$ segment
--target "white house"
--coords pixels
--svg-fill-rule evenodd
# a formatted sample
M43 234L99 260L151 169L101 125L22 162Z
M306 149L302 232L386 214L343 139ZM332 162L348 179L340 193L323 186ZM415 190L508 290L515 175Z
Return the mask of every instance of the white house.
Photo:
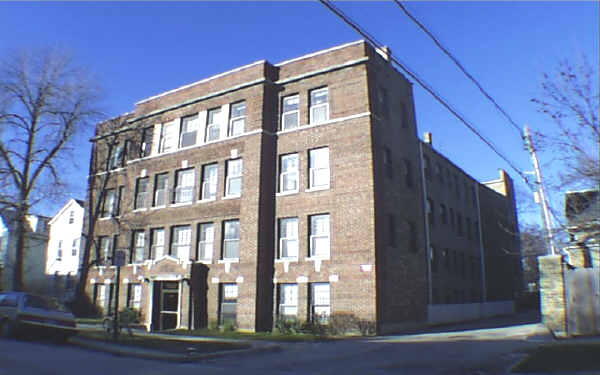
M73 276L77 274L79 266L81 244L84 213L83 202L75 199L70 199L65 205L49 222L49 238L47 247L46 266L46 274L51 275L66 275Z

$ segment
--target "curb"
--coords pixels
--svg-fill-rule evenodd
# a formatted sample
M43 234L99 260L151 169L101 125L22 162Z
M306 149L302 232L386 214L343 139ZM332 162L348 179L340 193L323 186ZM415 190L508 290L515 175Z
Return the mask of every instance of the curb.
M126 346L115 344L107 344L77 337L73 337L69 339L69 343L89 349L108 353L119 356L158 360L162 361L181 362L201 361L201 360L218 358L230 355L244 355L253 354L261 352L274 352L282 350L279 344L271 344L255 346L245 349L229 350L207 353L191 355L168 353L160 351Z

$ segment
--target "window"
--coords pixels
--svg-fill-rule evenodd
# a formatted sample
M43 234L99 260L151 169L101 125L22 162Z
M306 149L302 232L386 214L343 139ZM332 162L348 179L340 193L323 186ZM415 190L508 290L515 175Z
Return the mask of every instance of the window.
M430 247L430 257L431 271L433 272L437 272L437 266L438 262L436 250L434 246L432 244Z
M330 185L330 172L329 151L329 147L321 147L323 148L314 149L309 151L309 189L327 189Z
M393 168L392 161L391 152L388 147L384 147L383 152L383 163L385 168L386 174L388 178L393 178Z
M447 224L447 212L446 207L444 204L440 204L440 219L441 223L446 224Z
M427 219L430 229L434 227L435 221L434 206L434 202L429 198L427 198L426 206L427 214Z
M141 284L128 284L127 299L127 307L138 310L140 310L141 306L141 302L142 286Z
M377 114L382 117L386 119L390 118L389 117L388 102L387 90L384 88L378 85L377 88Z
M191 236L191 227L188 225L185 226L178 226L173 228L171 240L171 249L170 254L175 257L181 260L190 260Z
M310 93L310 124L316 124L321 123L329 120L328 88L323 88L319 89L313 90Z
M144 230L137 230L133 232L132 240L133 242L133 247L131 263L143 263L145 256L145 238L146 238Z
M288 155L284 155L280 157L280 178L279 182L280 192L297 192L299 189L299 165L298 154L292 154Z
M74 239L72 243L72 253L71 251L72 256L77 256L77 254L79 246L79 239Z
M460 198L460 189L459 180L457 175L454 175L454 179L456 191L457 198Z
M389 232L388 242L389 246L396 246L396 232L395 215L391 214L389 215L388 216L388 234Z
M279 284L279 305L278 312L279 316L285 319L294 319L297 317L298 309L298 284Z
M329 214L323 214L321 215L316 215L310 216L310 256L312 257L329 258L330 254L330 218Z
M108 265L109 261L112 257L112 246L110 238L107 236L101 236L98 240L100 246L99 251L97 262L98 265Z
M219 324L223 325L227 324L231 325L235 325L237 322L237 308L238 288L237 284L221 284L220 292L219 315Z
M116 189L106 189L103 204L102 213L101 217L110 217L115 216L117 203L117 193Z
M207 119L206 132L206 137L205 141L208 142L220 139L220 126L221 128L220 122L221 108L216 108L208 111Z
M156 175L155 179L154 196L154 206L157 207L164 206L166 205L168 186L168 173L162 173Z
M228 160L226 164L226 189L225 196L230 197L234 197L241 196L242 188L242 159L236 159L232 160Z
M199 115L193 115L191 116L183 117L181 120L181 125L179 145L181 148L195 145L197 141L197 135L199 127Z
M150 126L152 127L147 127L142 130L142 139L140 151L140 155L141 157L145 157L150 156L152 149L154 127Z
M298 218L285 218L283 219L279 219L279 259L292 258L298 258Z
M244 133L246 120L246 101L231 104L230 111L230 119L228 129L228 137L236 136Z
M149 177L144 177L142 178L138 178L136 182L136 193L134 203L134 209L147 208L148 194Z
M240 233L239 220L231 220L223 222L223 250L222 259L239 259L239 251Z
M310 316L312 321L319 321L325 323L328 321L329 316L331 312L330 299L330 283L312 283L310 287Z
M58 242L57 256L57 260L60 261L62 257L62 248L63 242L64 241L60 240Z
M200 223L198 229L198 235L199 239L198 246L198 252L197 259L200 260L210 261L213 257L214 239L214 223Z
M151 229L151 255L154 259L158 259L164 256L165 253L164 248L165 242L164 229L162 228Z
M174 203L185 203L193 201L194 181L194 168L189 168L191 169L180 170L176 172L176 182L174 199Z
M427 180L431 180L431 171L430 160L428 156L424 155L423 158L423 162L424 174Z
M109 161L109 169L115 169L123 166L123 146L122 146L118 144L111 149L111 153Z
M72 209L69 213L68 225L69 224L73 224L74 222L75 217L75 213Z
M473 207L475 208L477 205L477 198L475 188L474 186L471 186L471 190L472 206Z
M201 198L203 200L212 200L216 199L217 192L218 174L218 167L216 163L210 164L202 166L202 175Z
M411 188L412 188L413 185L412 168L410 161L404 158L403 163L404 161L405 173L405 179L406 187Z
M282 109L282 113L281 126L282 130L285 130L297 128L299 125L299 95L293 95L283 98Z
M159 152L162 153L172 151L176 148L177 144L176 132L177 130L177 123L173 122L162 125L161 131L160 144L160 148Z

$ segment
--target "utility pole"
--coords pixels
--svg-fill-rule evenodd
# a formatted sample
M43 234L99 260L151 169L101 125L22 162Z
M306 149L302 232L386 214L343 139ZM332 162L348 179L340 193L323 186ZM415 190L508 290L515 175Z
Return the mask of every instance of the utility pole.
M538 188L536 192L540 203L542 207L543 219L547 237L550 252L551 256L557 254L553 237L553 225L549 207L546 197L540 168L535 149L532 142L529 128L526 124L524 128L525 142L528 150L531 156L534 167L536 179L536 184Z

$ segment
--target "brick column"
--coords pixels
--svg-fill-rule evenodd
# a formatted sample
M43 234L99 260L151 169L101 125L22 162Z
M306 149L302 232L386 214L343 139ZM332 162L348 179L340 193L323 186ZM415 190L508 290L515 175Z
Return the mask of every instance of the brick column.
M543 324L547 327L557 336L566 336L566 302L564 284L564 272L560 254L544 256L538 257L538 261L540 278L540 292L542 319Z

